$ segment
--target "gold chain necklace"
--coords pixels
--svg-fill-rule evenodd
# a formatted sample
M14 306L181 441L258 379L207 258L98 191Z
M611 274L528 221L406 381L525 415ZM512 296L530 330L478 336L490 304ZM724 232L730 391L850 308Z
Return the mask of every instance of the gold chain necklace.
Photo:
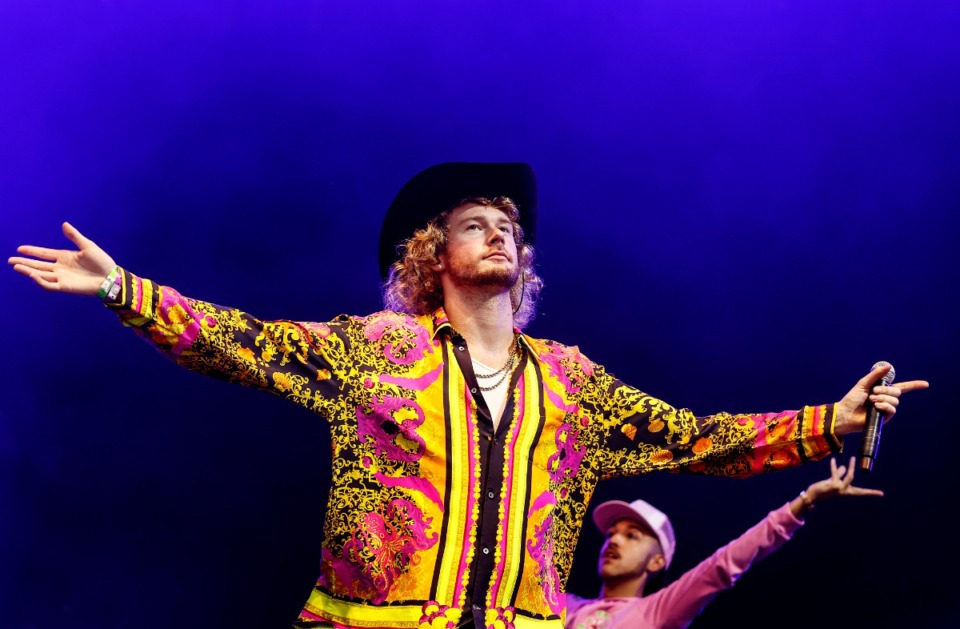
M519 334L514 345L514 349L503 366L495 372L484 374L474 373L478 379L487 379L495 377L499 375L497 382L492 385L485 387L481 385L479 387L481 391L489 391L494 389L504 382L507 376L511 372L519 357L521 350Z

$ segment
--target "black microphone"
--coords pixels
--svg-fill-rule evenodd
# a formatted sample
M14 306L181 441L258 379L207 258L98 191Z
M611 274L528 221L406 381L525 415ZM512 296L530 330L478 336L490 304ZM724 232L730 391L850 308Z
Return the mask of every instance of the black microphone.
M860 463L860 468L867 472L872 472L877 455L884 418L877 410L868 398L865 404L866 416L866 424L861 444ZM895 371L891 364L889 371L878 381L871 385L870 391L872 394L873 386L888 386L894 381ZM871 371L890 364L885 361L879 361L872 366Z

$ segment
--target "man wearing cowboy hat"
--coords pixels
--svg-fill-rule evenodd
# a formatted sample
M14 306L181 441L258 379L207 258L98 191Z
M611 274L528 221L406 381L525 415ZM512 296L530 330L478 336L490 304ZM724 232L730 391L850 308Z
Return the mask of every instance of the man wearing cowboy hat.
M430 167L409 180L390 205L380 235L380 263L387 310L364 316L342 316L324 323L261 320L244 312L187 297L118 266L103 250L66 222L63 231L78 249L65 251L23 245L9 263L47 290L98 296L148 342L186 368L279 395L328 419L334 453L323 544L321 574L295 626L561 628L565 611L564 591L579 530L596 483L603 478L662 470L740 476L785 468L839 451L843 434L863 429L870 386L887 371L874 369L839 402L777 413L697 417L623 383L572 347L524 335L521 329L533 315L541 283L532 266L537 205L534 175L528 164L454 162ZM887 417L894 415L900 393L927 386L923 381L878 388L870 399Z

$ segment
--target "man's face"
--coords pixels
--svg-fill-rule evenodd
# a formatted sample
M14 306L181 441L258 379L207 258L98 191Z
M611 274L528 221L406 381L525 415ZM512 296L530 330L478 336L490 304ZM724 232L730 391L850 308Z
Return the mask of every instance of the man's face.
M606 538L601 550L598 562L598 574L602 580L630 578L640 576L646 571L647 565L657 554L662 554L659 543L653 532L646 524L630 519L622 519L615 522L606 533Z
M495 208L471 203L453 209L447 219L447 248L440 257L447 275L455 285L509 289L517 282L520 270L512 222L505 213Z

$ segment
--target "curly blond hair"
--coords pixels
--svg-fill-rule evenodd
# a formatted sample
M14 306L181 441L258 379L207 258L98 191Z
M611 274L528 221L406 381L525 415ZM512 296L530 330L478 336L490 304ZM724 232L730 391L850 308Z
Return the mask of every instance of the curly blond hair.
M535 252L533 246L524 242L524 232L518 222L519 210L513 201L507 197L486 198L482 197L473 197L462 200L450 210L441 213L400 245L401 258L391 265L388 278L383 287L383 301L387 309L418 315L431 313L443 305L443 293L438 271L434 267L446 248L448 227L446 221L452 210L469 202L503 211L512 222L520 270L517 281L509 292L514 311L514 324L521 329L535 317L537 300L543 283L533 267Z

